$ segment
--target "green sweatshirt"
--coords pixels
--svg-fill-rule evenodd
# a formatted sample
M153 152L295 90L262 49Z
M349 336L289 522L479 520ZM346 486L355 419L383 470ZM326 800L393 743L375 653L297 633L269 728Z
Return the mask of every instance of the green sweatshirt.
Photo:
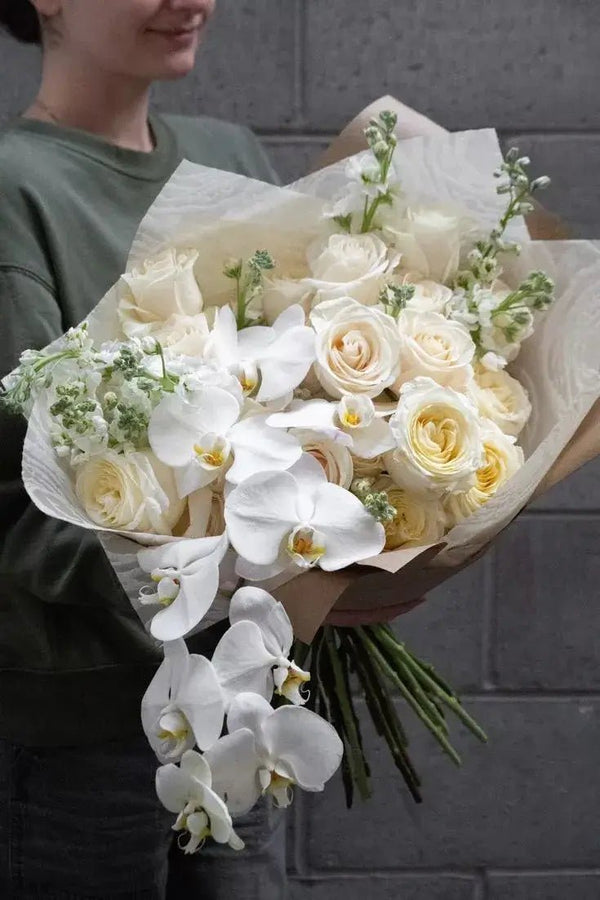
M273 182L277 179L257 139L247 128L205 117L193 119L153 115L150 120L157 145L152 153L121 149L85 132L20 118L0 135L0 378L12 370L24 348L41 348L83 319L122 273L138 223L182 158ZM21 457L26 421L2 411L0 415L0 738L27 745L75 745L140 735L139 702L163 654L139 621L93 533L45 516L28 499L21 478ZM210 653L223 629L220 624L188 641L192 651Z

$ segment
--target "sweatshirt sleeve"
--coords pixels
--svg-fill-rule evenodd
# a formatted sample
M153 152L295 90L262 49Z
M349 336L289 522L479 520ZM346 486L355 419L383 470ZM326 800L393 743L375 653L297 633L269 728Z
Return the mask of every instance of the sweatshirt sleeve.
M264 145L259 138L255 135L253 131L245 126L239 126L244 137L246 145L246 153L250 166L252 177L276 185L280 186L282 182L269 157Z
M44 515L27 496L21 477L21 457L26 428L26 419L0 408L0 605L5 591L13 598L30 594L48 603L103 605L129 603L97 538L92 532ZM0 265L0 378L16 367L21 352L26 349L41 349L64 332L60 308L49 284L42 278L20 267Z

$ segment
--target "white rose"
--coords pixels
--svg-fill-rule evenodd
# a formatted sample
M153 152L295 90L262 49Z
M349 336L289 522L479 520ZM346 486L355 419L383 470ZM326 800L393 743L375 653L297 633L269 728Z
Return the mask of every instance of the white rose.
M385 470L385 462L382 453L374 458L368 459L352 455L354 478L375 477L380 477Z
M148 334L151 337L160 342L161 346L175 355L181 355L199 358L202 356L205 345L210 332L205 315L201 313L193 316L173 315L161 327L152 327Z
M422 375L431 377L439 384L455 388L463 391L473 376L472 362L476 349L469 332L464 326L435 312L422 312L406 309L398 317L398 326L402 339L401 362L401 374L395 386L396 390L404 383Z
M338 442L323 437L322 433L316 432L309 429L292 428L291 431L301 444L303 451L314 457L321 465L329 482L348 489L354 477L352 457L347 447Z
M423 278L443 283L448 282L458 271L460 253L461 231L461 218L451 210L440 207L431 206L427 207L406 208L402 216L399 220L389 215L384 223L384 232L389 238L395 249L401 253L401 265L403 269L416 270Z
M146 532L169 535L184 511L185 502L178 497L172 470L158 461L151 452L142 451L120 454L109 449L103 455L95 457L84 463L77 471L75 491L87 515L97 524L105 528L126 531Z
M481 416L493 421L504 433L516 437L520 432L528 420L532 409L527 392L520 382L503 370L489 370L478 366L475 370L474 378L468 387L467 393L477 405Z
M439 386L430 378L420 377L403 385L397 409L390 419L390 426L398 447L385 455L387 469L393 480L408 491L421 492L432 491L440 494L448 491L467 490L474 484L476 472L483 463L480 419L476 407L468 397L450 388Z
M224 507L224 479L222 476L214 483L204 488L201 488L189 495L186 513L182 520L178 523L177 533L188 538L211 537L221 535L225 530Z
M468 517L488 501L491 496L525 463L522 449L515 444L515 438L504 434L494 423L484 420L482 424L482 433L484 456L483 465L477 470L475 483L467 492L450 494L445 498L445 506L449 519L449 525L455 524Z
M390 278L389 282L398 285L410 284L416 288L413 296L406 305L406 310L414 310L420 312L432 312L445 313L446 305L452 300L453 294L451 289L440 283L422 278L418 272L408 272L400 271Z
M307 272L288 273L284 276L276 273L263 275L261 299L263 314L268 325L272 325L278 315L291 306L296 304L301 306L308 315L315 291L314 287L306 282L304 276Z
M444 536L446 519L442 501L436 496L427 496L411 493L395 485L390 477L384 476L373 484L372 491L385 491L389 502L396 510L395 519L383 523L386 536L385 551L393 550L403 547L420 546L436 543Z
M324 240L320 239L310 245L307 251L307 259L311 276L305 280L317 293L316 298L317 302L344 297L351 297L362 304L369 305L377 303L379 295L385 281L385 275L394 266L388 256L388 249L385 243L374 234L335 234Z
M194 274L194 265L198 257L198 252L192 249L178 251L171 247L166 249L155 257L145 260L140 266L122 275L119 284L118 315L125 333L130 336L146 334L157 324L162 324L173 315L194 316L201 312L203 304L202 295Z
M310 321L317 334L315 372L321 384L330 396L338 398L346 393L365 394L370 397L375 397L395 382L399 374L401 339L394 319L376 308L364 306L350 298L340 298L319 303L310 314Z

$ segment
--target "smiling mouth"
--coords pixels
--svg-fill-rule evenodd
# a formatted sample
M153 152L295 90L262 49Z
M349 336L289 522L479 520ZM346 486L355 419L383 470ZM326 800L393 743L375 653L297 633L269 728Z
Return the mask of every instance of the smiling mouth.
M189 25L185 27L166 29L147 29L152 33L158 34L167 37L183 37L192 35L202 30L202 29L206 23L206 16L202 16L200 20L193 25Z

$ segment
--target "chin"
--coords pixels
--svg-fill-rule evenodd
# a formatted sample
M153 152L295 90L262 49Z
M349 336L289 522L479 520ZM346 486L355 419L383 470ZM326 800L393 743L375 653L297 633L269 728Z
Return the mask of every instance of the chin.
M153 76L153 80L176 80L185 77L194 69L195 57L190 60L174 60L166 61L164 66L160 70L155 72Z

